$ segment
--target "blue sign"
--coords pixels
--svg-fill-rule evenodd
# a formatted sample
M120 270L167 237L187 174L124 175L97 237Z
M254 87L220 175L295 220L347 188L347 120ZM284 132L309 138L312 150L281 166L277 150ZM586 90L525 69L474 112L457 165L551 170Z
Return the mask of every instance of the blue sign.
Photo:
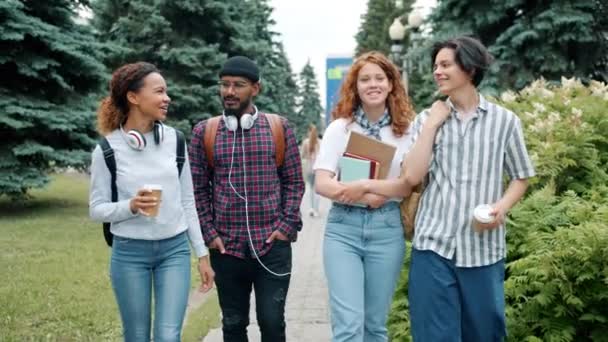
M326 57L326 97L325 120L325 126L327 127L331 120L331 113L338 99L341 84L349 69L353 61L353 57Z

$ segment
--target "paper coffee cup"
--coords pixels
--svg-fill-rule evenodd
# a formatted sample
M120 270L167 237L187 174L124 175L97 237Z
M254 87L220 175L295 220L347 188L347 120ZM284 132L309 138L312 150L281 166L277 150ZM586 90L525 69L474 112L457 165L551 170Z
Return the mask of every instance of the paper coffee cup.
M482 204L474 208L473 217L474 221L473 224L476 231L481 231L480 224L485 224L493 222L495 220L495 216L491 214L493 207L487 204Z
M156 206L148 208L145 212L151 217L155 217L158 215L162 194L162 186L158 184L147 184L143 186L144 189L150 191L150 196L155 197L156 199Z

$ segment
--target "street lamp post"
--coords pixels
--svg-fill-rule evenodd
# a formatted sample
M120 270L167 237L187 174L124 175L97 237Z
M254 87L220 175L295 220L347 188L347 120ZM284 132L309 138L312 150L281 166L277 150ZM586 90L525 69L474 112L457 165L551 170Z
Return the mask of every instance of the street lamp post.
M404 66L403 53L402 54L403 48L402 42L405 36L406 31L406 27L401 23L401 17L397 17L393 22L389 28L389 36L392 42L391 49L391 58L393 62L397 65L400 70L403 84L407 93L407 71Z
M417 49L420 36L420 27L423 23L424 20L418 9L414 9L408 16L408 24L407 26L410 30L410 42L412 46L412 51L415 51ZM414 65L409 57L408 60L408 71L411 73L413 70ZM418 62L417 68L420 68L420 64Z
M389 28L389 36L392 42L390 56L392 60L400 69L403 84L407 93L408 90L408 72L410 75L413 71L413 66L411 60L411 51L415 51L418 45L419 35L419 29L424 20L418 8L414 8L409 14L407 18L407 24L405 27L402 22L405 14L400 16L395 19ZM410 37L411 49L408 49L407 53L403 54L403 40L407 31L410 31ZM403 8L403 2L399 0L396 0L395 5L397 9L402 10Z

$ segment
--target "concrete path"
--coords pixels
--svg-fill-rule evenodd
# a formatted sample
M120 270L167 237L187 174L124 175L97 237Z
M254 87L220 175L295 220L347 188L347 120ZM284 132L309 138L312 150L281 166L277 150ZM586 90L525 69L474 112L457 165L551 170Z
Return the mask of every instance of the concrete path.
M302 206L304 226L302 231L293 247L293 267L286 307L287 335L287 342L318 342L331 341L331 329L329 321L328 300L327 289L323 271L322 258L322 245L325 220L330 204L329 200L321 199L320 203L321 211L320 217L311 218L308 214L310 203L308 188ZM250 319L251 323L248 328L249 342L262 341L256 321L254 296L252 292ZM222 342L222 335L221 328L211 330L202 342Z

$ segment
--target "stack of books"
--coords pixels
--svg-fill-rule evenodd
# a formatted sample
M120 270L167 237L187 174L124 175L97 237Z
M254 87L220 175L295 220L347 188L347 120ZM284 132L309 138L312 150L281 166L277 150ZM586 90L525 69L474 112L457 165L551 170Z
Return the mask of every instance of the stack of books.
M339 178L340 182L346 183L363 179L383 179L385 178L395 153L396 147L379 141L356 132L351 132L346 150L339 160ZM361 203L356 203L357 206L366 207Z
M340 182L348 182L363 179L378 179L380 164L377 160L370 159L353 153L345 152L339 161L340 175Z

